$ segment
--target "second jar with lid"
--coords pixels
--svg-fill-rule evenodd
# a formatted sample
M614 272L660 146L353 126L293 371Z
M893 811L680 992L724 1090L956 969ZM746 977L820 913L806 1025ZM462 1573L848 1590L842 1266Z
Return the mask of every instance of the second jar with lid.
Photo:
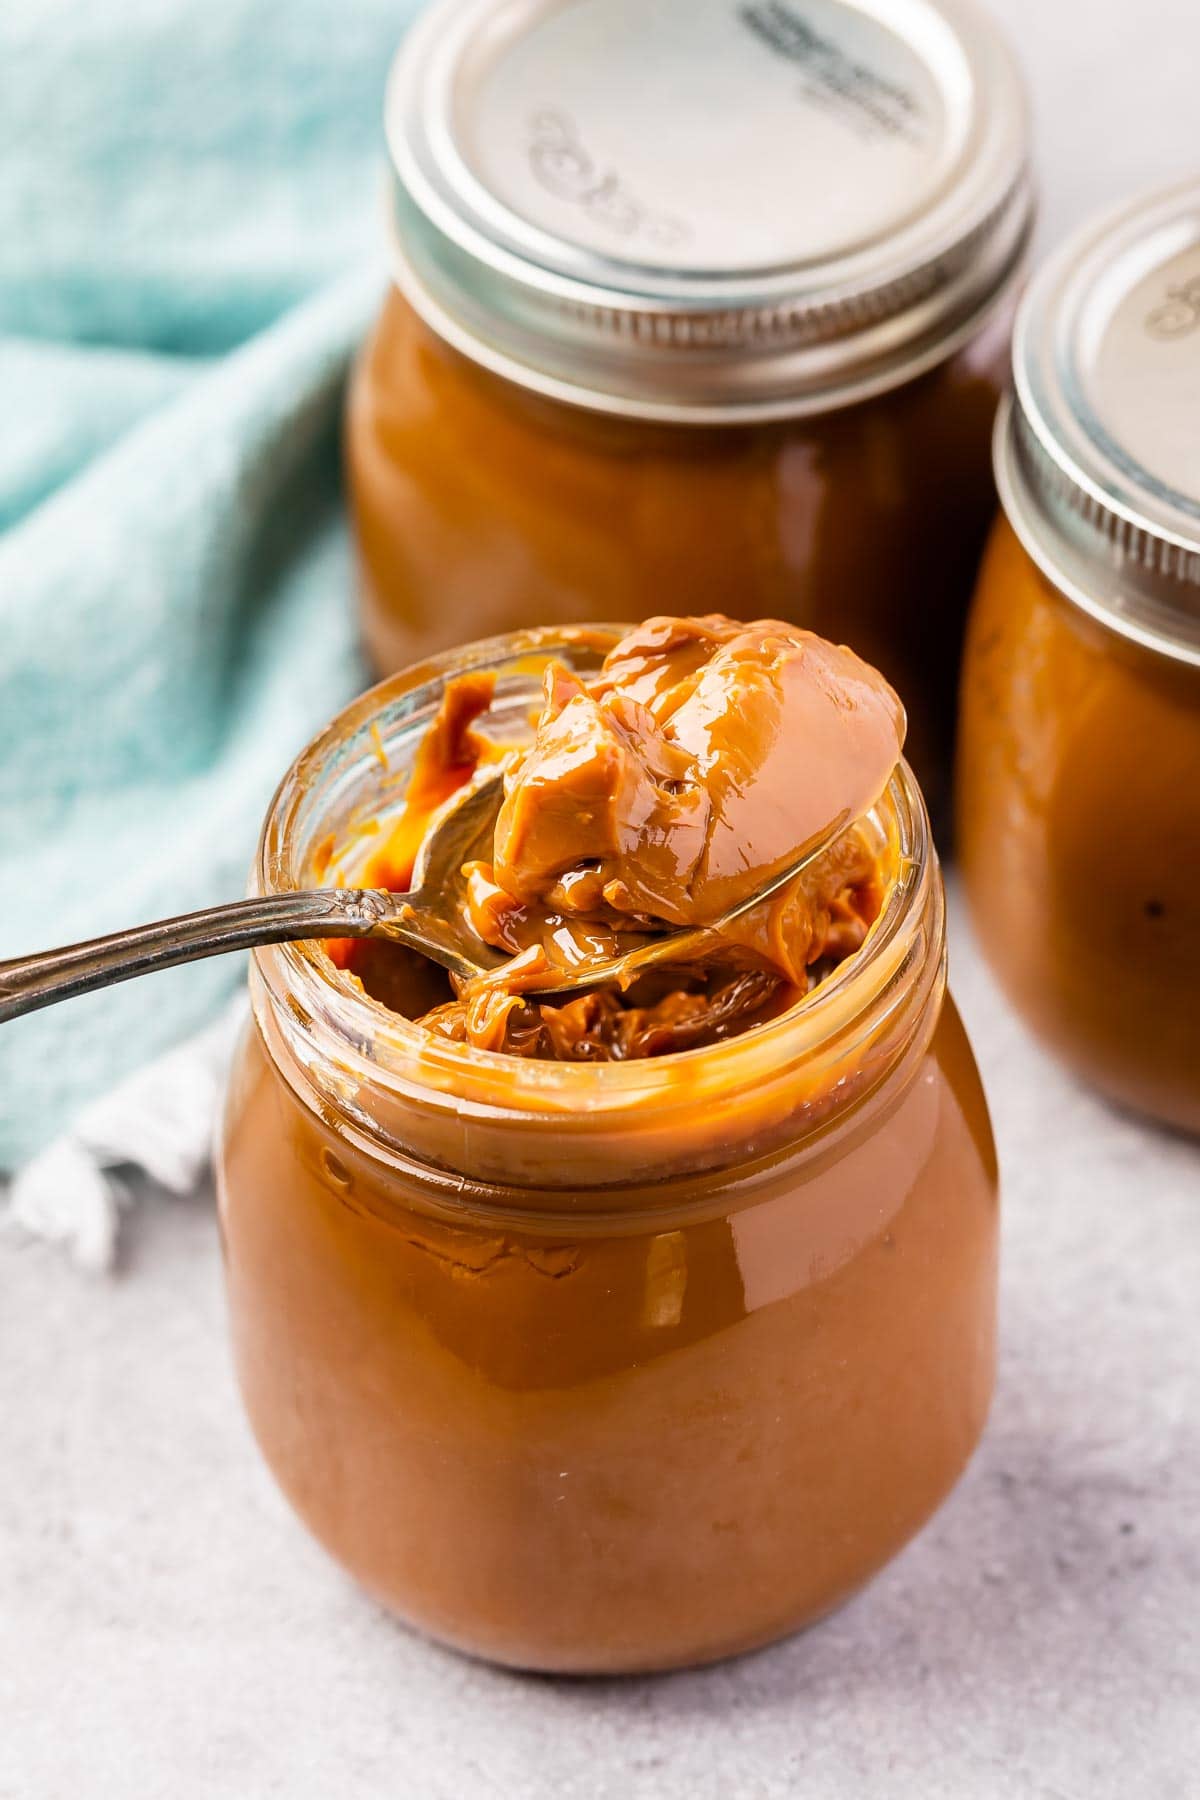
M1004 509L984 563L968 636L958 783L958 836L966 888L984 949L1010 996L1040 1035L1110 1096L1179 1127L1200 1131L1200 182L1143 199L1080 233L1038 277L1021 312L1014 351L1015 396L996 425L996 470Z
M910 714L910 754L937 812L947 764L963 615L991 505L989 431L1006 369L1012 302L1030 227L1025 106L1017 70L988 22L955 0L900 0L887 17L859 0L667 0L649 9L636 0L440 0L407 39L388 97L394 286L355 375L347 449L369 653L383 672L478 635L539 623L631 618L681 609L783 617L855 646L898 686Z

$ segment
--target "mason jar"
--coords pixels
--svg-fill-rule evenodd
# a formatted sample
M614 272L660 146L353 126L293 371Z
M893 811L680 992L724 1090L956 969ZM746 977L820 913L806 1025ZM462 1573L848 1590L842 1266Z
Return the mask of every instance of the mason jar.
M918 787L903 765L865 825L884 865L887 899L864 947L783 1016L712 1046L625 1063L555 1063L481 1051L436 1036L377 1003L314 942L255 952L252 1015L231 1080L219 1159L220 1211L236 1364L252 1427L282 1489L317 1538L376 1597L411 1625L465 1651L522 1668L583 1673L657 1669L711 1660L770 1641L833 1608L899 1551L954 1485L982 1430L993 1382L996 1286L996 1171L988 1114L974 1061L945 985L943 889ZM501 672L487 732L519 742L539 683L520 634L441 658L362 697L305 751L283 782L265 825L255 875L260 892L304 885L330 834L395 808L417 745L452 674L487 666ZM601 654L566 632L558 653L583 671Z
M1003 987L1030 1024L1076 1071L1116 1100L1175 1126L1200 1132L1200 182L1193 181L1126 206L1080 233L1037 278L1021 313L1014 351L1015 397L996 423L995 458L1003 510L986 557L973 610L964 667L957 823L964 882L980 941Z
M439 0L410 34L392 73L386 119L392 166L388 225L394 281L351 386L346 439L366 646L380 673L477 636L533 625L711 610L784 618L851 645L889 677L909 709L909 752L936 815L946 791L963 620L994 501L988 450L1032 216L1025 95L1015 63L990 21L959 0L898 0L884 12L868 0L572 0Z

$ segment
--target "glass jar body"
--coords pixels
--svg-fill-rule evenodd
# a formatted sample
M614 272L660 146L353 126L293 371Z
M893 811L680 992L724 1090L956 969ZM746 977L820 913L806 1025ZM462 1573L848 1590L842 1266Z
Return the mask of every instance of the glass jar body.
M1133 644L1084 615L1039 569L1002 516L985 557L970 625L964 667L956 824L964 881L983 949L1014 1004L1043 1039L1078 1072L1116 1100L1183 1129L1200 1132L1200 670Z
M460 1649L521 1668L582 1673L659 1669L713 1660L766 1642L814 1620L866 1581L919 1527L955 1482L984 1425L993 1379L996 1277L996 1171L985 1103L963 1028L938 990L936 1027L837 1128L709 1176L606 1192L597 1212L576 1189L536 1196L432 1183L431 1171L376 1147L291 1079L263 997L240 1052L228 1099L219 1166L221 1216L236 1363L252 1426L280 1485L317 1538L367 1589L409 1623Z
M656 613L718 611L791 620L852 647L891 678L910 712L908 751L936 818L946 793L963 620L994 498L989 450L993 417L1007 374L1013 300L1002 296L972 339L930 372L858 404L803 417L737 424L664 423L614 416L541 396L480 367L436 336L393 289L359 363L351 388L347 425L348 474L359 557L365 642L374 665L384 673L473 637L544 623L639 619Z

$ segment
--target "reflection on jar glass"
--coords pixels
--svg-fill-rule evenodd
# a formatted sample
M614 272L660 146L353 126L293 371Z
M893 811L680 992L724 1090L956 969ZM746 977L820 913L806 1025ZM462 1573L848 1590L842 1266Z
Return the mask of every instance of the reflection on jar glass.
M352 383L347 443L367 646L383 672L476 635L533 625L706 609L785 618L851 644L892 678L910 712L910 754L936 810L947 768L963 616L993 500L988 448L1031 213L1023 92L1008 51L973 11L901 3L884 24L856 0L826 0L821 9L593 0L535 10L444 0L411 35L394 72L387 117L394 168L393 262L396 281Z
M957 825L965 883L982 944L1008 993L1034 1028L1080 1072L1115 1099L1177 1126L1200 1132L1200 442L1200 329L1184 329L1184 301L1200 288L1200 184L1192 183L1126 208L1074 240L1035 282L1019 324L1015 355L1017 395L996 429L996 461L1004 508L982 569L964 666Z
M735 1039L635 1063L536 1063L436 1038L371 999L313 944L264 949L254 958L254 1016L234 1069L220 1155L221 1218L237 1369L253 1427L282 1488L318 1538L373 1593L404 1619L457 1647L518 1667L581 1672L662 1668L712 1659L763 1643L820 1616L864 1582L917 1530L955 1482L982 1429L993 1381L996 1266L995 1164L987 1112L971 1052L944 986L943 892L920 794L903 767L866 823L889 880L883 910L866 943L795 1007ZM468 651L366 695L307 750L283 784L263 833L258 886L302 885L327 834L393 798L452 673L493 664L505 670L487 729L502 740L524 735L536 679L519 639Z

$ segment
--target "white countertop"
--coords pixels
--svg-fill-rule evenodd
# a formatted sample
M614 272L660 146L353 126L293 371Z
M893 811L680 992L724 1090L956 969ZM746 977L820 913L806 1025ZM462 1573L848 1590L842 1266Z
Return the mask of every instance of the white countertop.
M384 1794L410 1800L708 1800L765 1800L799 1794L850 1800L984 1800L1010 1794L1056 1800L1182 1800L1200 1784L1200 1151L1108 1111L1042 1057L995 993L956 917L952 976L988 1085L1004 1174L1002 1361L992 1424L964 1483L921 1538L855 1602L813 1631L762 1654L708 1671L646 1681L588 1683L515 1677L461 1659L405 1633L359 1595L296 1524L259 1461L239 1409L226 1344L212 1199L144 1203L131 1220L119 1276L90 1282L45 1249L0 1244L0 1800L261 1800L350 1800ZM1087 209L1200 163L1196 78L1200 13L1173 0L1002 0L1036 89L1047 242Z

